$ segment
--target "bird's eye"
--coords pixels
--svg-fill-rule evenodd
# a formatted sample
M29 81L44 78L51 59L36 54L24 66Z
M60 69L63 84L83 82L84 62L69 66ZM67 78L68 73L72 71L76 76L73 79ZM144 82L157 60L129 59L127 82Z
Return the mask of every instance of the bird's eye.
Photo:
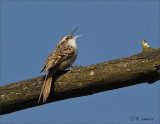
M64 39L68 40L70 38L67 37Z

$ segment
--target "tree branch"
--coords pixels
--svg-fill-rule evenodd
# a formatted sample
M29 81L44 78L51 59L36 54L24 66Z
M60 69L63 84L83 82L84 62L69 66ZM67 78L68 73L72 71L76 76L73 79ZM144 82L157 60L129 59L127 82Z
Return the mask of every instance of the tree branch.
M51 92L49 97L46 103L42 103L38 104L38 99L39 95L43 82L45 76L42 76L14 83L0 87L1 95L0 99L1 105L1 115L10 113L28 108L37 106L51 102L71 98L88 95L100 92L119 88L137 84L148 82L148 83L152 83L160 79L160 49L154 49L148 46L148 45L144 39L142 42L143 47L143 51L136 55L131 56L110 61L83 67L73 69L71 73L66 71L61 72L57 73L53 76L54 78L52 85Z

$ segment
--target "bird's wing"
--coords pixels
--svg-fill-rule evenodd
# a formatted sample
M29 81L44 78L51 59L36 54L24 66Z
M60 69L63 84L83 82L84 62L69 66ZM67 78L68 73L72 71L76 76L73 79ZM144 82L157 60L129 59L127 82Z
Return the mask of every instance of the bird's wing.
M42 72L43 72L58 64L59 63L60 63L69 57L73 55L74 55L75 51L73 48L67 47L69 48L65 48L61 49L63 48L57 50L55 49L48 57L41 71Z

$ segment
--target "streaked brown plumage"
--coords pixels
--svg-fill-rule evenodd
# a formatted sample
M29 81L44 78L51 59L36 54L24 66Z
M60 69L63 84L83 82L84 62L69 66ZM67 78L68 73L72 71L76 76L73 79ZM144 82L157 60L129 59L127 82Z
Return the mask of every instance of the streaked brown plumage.
M58 71L60 70L64 70L68 68L73 64L77 57L77 51L76 38L77 38L83 35L79 35L73 38L72 37L73 33L79 28L76 28L70 35L63 37L54 50L48 57L41 71L42 72L47 71L47 75L46 76L41 90L38 102L38 104L40 100L42 95L43 95L43 101L44 103L47 99L49 95L51 86L52 78L53 74Z

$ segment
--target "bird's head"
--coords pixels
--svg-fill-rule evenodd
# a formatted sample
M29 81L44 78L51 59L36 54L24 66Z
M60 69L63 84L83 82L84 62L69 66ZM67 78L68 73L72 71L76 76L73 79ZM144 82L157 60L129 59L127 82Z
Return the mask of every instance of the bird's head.
M73 45L76 44L76 39L81 36L84 36L82 35L78 35L72 38L72 37L74 33L78 28L76 28L71 34L64 37L62 39L60 42L60 43L65 42L67 43L68 41L69 45Z

